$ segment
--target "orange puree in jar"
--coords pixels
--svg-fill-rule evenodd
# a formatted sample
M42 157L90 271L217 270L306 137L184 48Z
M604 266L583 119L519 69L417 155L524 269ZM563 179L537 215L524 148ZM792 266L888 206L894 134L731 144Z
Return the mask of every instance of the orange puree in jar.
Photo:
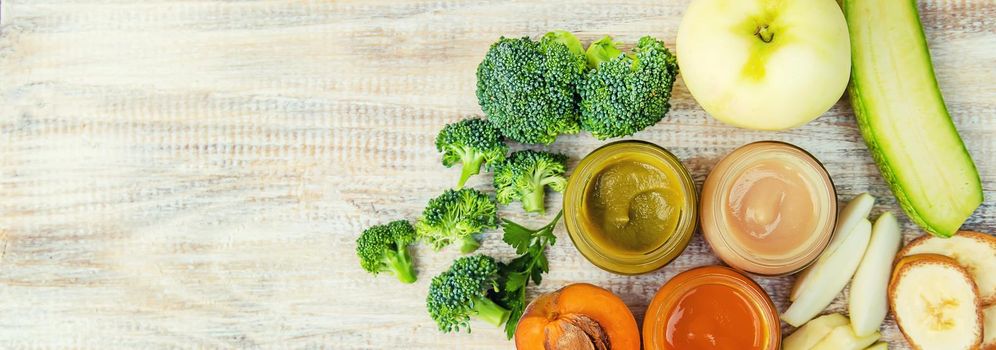
M723 285L702 285L691 289L680 298L670 313L665 334L668 345L674 349L723 349L762 350L763 336L760 332L759 316L752 308L748 300L734 289Z
M643 329L644 348L648 350L684 350L688 349L707 350L779 350L781 337L777 311L766 293L749 278L729 268L720 266L706 266L689 270L679 274L663 285L652 300L644 320Z

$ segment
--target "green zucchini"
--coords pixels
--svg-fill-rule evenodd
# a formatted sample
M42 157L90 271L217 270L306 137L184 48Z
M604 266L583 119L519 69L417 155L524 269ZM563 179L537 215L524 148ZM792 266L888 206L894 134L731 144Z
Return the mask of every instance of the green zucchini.
M976 168L950 117L938 88L915 0L844 0L844 10L851 39L852 67L849 95L863 137L884 178L906 213L912 220L932 234L942 237L952 236L983 201L981 182Z

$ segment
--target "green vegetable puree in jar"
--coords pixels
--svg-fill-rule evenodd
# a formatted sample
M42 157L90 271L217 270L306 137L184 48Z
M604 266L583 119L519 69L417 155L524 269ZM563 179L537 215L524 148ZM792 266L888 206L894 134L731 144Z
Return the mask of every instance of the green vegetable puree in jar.
M640 154L630 154L623 158L604 163L602 168L595 171L595 175L586 188L581 210L582 224L595 244L605 249L623 254L643 254L662 246L676 230L685 199L683 194L675 188L679 181L676 173L652 157Z
M691 176L678 158L663 148L648 142L628 140L607 144L591 152L580 161L569 178L564 194L564 217L569 236L580 253L597 267L616 273L630 275L646 273L657 269L669 263L685 249L697 225L697 195Z

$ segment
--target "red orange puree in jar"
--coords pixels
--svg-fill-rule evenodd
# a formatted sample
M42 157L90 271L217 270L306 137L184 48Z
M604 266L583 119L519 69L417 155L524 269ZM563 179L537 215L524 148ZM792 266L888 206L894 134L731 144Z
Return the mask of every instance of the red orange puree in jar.
M682 296L670 312L665 332L666 341L674 349L716 349L763 350L763 337L760 333L759 315L753 310L750 303L736 290L724 285L701 285L692 289Z
M781 337L777 311L767 294L751 279L729 268L721 266L704 266L680 273L662 286L653 299L644 318L643 330L644 350L779 350Z

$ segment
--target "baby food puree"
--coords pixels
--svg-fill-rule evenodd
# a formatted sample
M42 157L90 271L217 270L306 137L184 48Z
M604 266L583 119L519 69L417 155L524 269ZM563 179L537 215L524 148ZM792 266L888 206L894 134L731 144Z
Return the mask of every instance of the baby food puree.
M835 188L826 170L812 155L797 147L782 142L765 141L750 144L737 149L719 162L709 174L703 187L702 202L702 224L704 236L717 255L732 267L760 275L778 275L796 272L810 264L824 249L832 236L837 209Z
M564 208L568 231L576 247L586 258L597 266L616 273L629 274L645 273L663 266L683 251L696 225L697 209L695 189L688 172L674 155L650 143L635 141L623 141L606 145L594 151L582 160L569 180L565 194Z

